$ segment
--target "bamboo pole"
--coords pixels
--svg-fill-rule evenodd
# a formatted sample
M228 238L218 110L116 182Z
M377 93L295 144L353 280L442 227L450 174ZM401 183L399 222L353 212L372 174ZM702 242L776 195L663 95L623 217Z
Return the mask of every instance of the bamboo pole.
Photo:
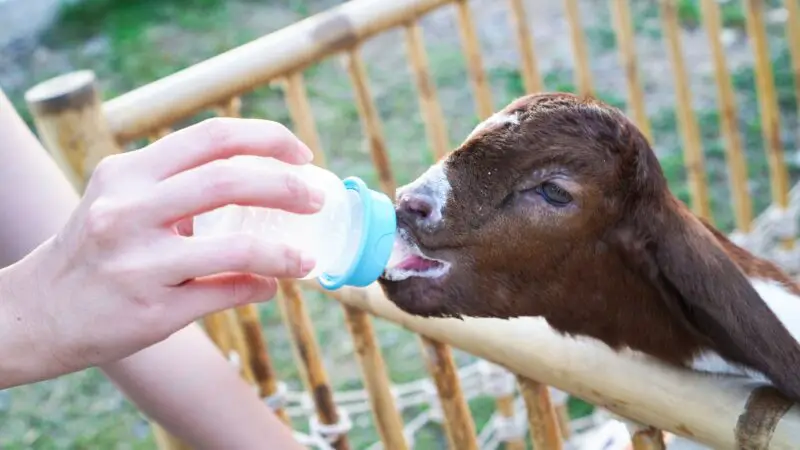
M761 119L761 128L770 171L772 197L776 205L781 209L787 209L789 201L789 177L787 167L785 163L780 133L780 116L775 89L772 67L764 22L763 0L743 0L746 8L746 26L754 54L755 64L756 89L759 102L759 111ZM794 245L794 237L788 237L782 240L782 245L787 249L792 249Z
M464 51L467 63L467 68L477 108L478 116L483 120L490 116L494 111L490 88L483 69L483 64L480 47L470 6L468 0L455 0L457 15L459 33L461 40L462 48Z
M344 306L345 320L354 342L355 351L369 399L374 422L385 448L389 450L404 450L408 448L403 428L403 421L391 390L391 383L370 318L364 311ZM297 73L288 77L285 84L286 100L299 137L314 151L316 165L323 167L325 159L319 140L311 109L307 99L305 86L301 74Z
M675 84L677 100L677 117L680 130L683 136L685 164L691 196L691 208L694 213L712 223L713 221L704 164L704 159L700 135L692 104L691 94L683 57L681 47L679 26L675 0L659 0L663 26Z
M564 0L564 5L570 29L572 47L575 66L575 80L579 95L592 96L594 92L587 48L579 11L577 0Z
M705 26L714 63L715 77L720 115L720 125L725 141L725 147L731 193L733 203L737 229L744 233L748 233L752 227L752 205L747 185L748 181L747 165L738 126L735 97L730 75L728 71L725 55L720 38L722 29L719 8L715 0L702 0L701 5L702 18Z
M327 165L325 156L312 112L308 97L304 79L302 72L293 72L287 76L282 85L285 91L286 97L286 101L292 121L296 129L295 131L298 136L312 151L314 155L313 163L318 166L323 167Z
M97 164L105 157L122 151L109 129L102 111L101 95L95 75L92 71L85 70L65 74L40 83L26 92L25 97L27 104L33 115L35 125L45 146L78 191L83 192ZM159 450L184 450L189 448L152 420L150 425Z
M404 450L409 448L405 437L402 418L391 390L391 383L377 341L370 316L365 312L359 309L345 306L346 322L354 341L355 352L361 367L365 386L368 392L373 418L384 448L390 450Z
M342 303L395 323L407 329L504 366L516 374L562 390L617 414L690 439L716 449L740 448L742 436L737 435L742 426L750 430L771 434L770 450L795 450L800 439L800 405L794 403L785 413L765 403L756 383L737 377L710 377L704 374L668 366L652 359L625 352L617 352L597 341L571 338L556 332L543 319L526 317L507 320L489 318L437 319L414 316L405 313L385 298L378 284L362 289L344 288L329 294ZM759 424L759 415L769 416L775 414L775 428L764 430ZM322 290L311 283L303 283L313 289Z
M633 28L629 4L629 0L611 0L612 17L616 33L620 59L626 75L626 83L628 98L628 108L632 111L635 122L649 142L653 142L652 132L646 109L638 65L635 41L635 33Z
M632 436L632 445L634 450L666 450L667 448L664 434L662 431L652 427L648 427L636 431Z
M526 408L528 417L530 434L535 449L560 450L564 449L559 421L552 403L547 386L527 378L518 375L517 380Z
M152 129L187 118L204 109L245 93L347 48L372 36L405 23L453 0L357 0L347 2L293 24L119 96L105 103L103 107L113 133L122 143L147 135Z
M524 87L527 93L531 93L544 91L544 84L541 75L539 71L535 48L534 40L529 28L527 20L527 15L522 0L509 0L513 25L520 53L521 65L521 73Z
M25 99L33 115L34 123L45 146L79 193L83 191L94 169L101 159L107 155L122 152L109 130L100 107L101 101L94 72L88 71L78 71L65 74L40 83L26 92Z
M467 404L461 389L456 367L449 348L440 343L421 337L422 346L427 366L434 379L444 415L446 433L452 448L468 450L477 449L477 443L474 424ZM369 139L371 155L379 173L381 188L389 197L394 197L396 186L388 161L388 157L379 118L370 93L365 68L356 49L348 53L347 62L348 72L352 82L362 126Z
M797 0L786 0L787 20L786 26L787 38L792 60L792 65L794 77L795 94L798 110L798 115L800 115L800 2Z
M346 64L349 77L353 86L357 108L363 129L369 142L370 154L374 165L378 172L379 181L381 188L389 197L393 198L396 185L396 181L392 172L390 160L387 152L381 123L368 86L366 69L357 49L353 49L346 56Z
M439 161L449 152L450 146L445 125L441 106L436 94L435 87L430 76L425 48L423 42L422 32L417 22L412 22L406 25L406 46L408 53L409 64L416 84L418 97L420 101L420 110L424 122L429 143L432 148L434 159Z
M310 394L314 403L318 420L322 425L333 426L341 425L343 418L334 401L331 387L327 373L322 362L321 353L317 342L312 323L295 280L279 280L280 294L278 298L278 304L285 323L290 333L293 351L299 367L305 387ZM350 445L346 432L330 437L332 446L337 450L348 450Z

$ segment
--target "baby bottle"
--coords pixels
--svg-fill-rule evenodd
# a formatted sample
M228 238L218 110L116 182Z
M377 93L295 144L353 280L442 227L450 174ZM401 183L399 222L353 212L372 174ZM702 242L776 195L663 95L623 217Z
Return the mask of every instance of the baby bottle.
M322 209L314 214L297 214L277 209L232 205L227 205L194 217L194 234L198 236L216 235L233 232L243 232L256 234L270 241L283 243L313 257L317 264L303 279L316 278L325 289L334 290L346 285L364 287L375 281L383 272L392 251L396 229L396 218L392 202L385 194L369 189L363 181L355 176L341 180L333 173L312 164L292 165L273 158L250 156L234 156L234 158L250 158L254 164L271 165L293 173L310 184L325 191L325 200Z

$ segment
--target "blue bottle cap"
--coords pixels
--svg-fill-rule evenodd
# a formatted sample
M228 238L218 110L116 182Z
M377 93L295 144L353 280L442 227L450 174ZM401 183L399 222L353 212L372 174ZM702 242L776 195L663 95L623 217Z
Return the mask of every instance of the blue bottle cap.
M328 290L334 290L346 285L360 287L364 287L376 281L385 269L392 252L397 227L395 210L392 201L385 194L369 189L363 181L356 177L349 177L343 180L345 187L358 193L362 203L363 211L363 220L361 237L357 252L352 264L344 274L336 276L331 276L324 273L317 278L322 287Z

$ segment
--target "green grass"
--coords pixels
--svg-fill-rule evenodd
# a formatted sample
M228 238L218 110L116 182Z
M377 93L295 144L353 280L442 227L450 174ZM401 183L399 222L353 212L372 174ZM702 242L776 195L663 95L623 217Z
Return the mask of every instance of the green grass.
M157 79L323 9L332 2L319 0L293 0L277 6L246 0L85 0L63 9L58 23L46 36L46 44L67 53L73 66L94 69L102 83L106 99ZM0 392L0 449L137 449L152 448L153 443L144 418L94 369L51 381ZM335 57L316 64L305 71L309 97L329 165L337 174L362 176L371 186L378 183L346 73ZM381 120L397 182L407 183L432 162L410 72L367 60L370 85ZM426 41L430 67L444 112L451 144L459 142L477 121L464 58L456 42ZM343 313L337 305L315 293L307 293L306 300L333 384L339 389L361 387L360 373L352 354L352 343L343 326ZM756 212L762 210L769 202L768 170L765 162L752 67L744 67L733 74L740 116L740 128L746 148ZM703 141L717 224L728 232L733 226L718 113L714 108L696 110ZM392 380L400 384L426 375L415 335L393 324L376 319L375 325ZM690 201L683 165L682 145L673 105L650 114L657 149L672 191L685 202ZM297 390L301 385L286 331L274 302L259 309L278 376ZM776 86L785 130L797 128L797 107L788 52L779 29L771 41ZM243 97L243 116L267 118L291 124L280 89L265 85ZM517 66L498 64L486 66L496 108L525 92ZM656 2L632 2L635 30L645 38L661 35ZM607 22L586 29L594 57L616 52L615 36ZM575 92L573 70L555 65L543 74L547 90ZM417 436L417 449L435 449L443 447L442 430L432 424ZM700 19L697 0L679 2L680 21L688 28L697 27ZM356 425L352 438L357 449L378 439L370 419ZM494 409L492 399L482 398L469 402L480 430ZM721 4L725 26L743 27L740 2ZM101 58L79 50L87 41L100 39L109 47ZM600 90L597 97L624 110L627 104L621 93ZM590 413L592 406L573 398L568 405L573 418ZM19 88L8 91L13 102L31 123ZM785 133L784 143L786 150L798 148L794 133ZM30 84L57 74L37 71ZM473 359L462 352L455 352L460 365ZM190 123L208 115L206 111L180 124ZM797 181L800 169L793 166L791 175ZM250 15L261 12L256 21L248 21ZM298 421L295 425L302 430L308 424ZM264 13L265 8L275 8L275 14Z

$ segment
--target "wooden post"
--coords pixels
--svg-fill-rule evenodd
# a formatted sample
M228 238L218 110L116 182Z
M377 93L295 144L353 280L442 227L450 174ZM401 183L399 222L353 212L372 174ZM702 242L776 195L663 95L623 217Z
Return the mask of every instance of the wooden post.
M494 112L494 108L489 85L483 67L480 45L470 5L467 0L456 0L458 27L461 40L461 44L467 61L467 70L472 87L477 109L478 117L482 120L486 119Z
M701 5L703 22L705 26L714 62L716 84L717 88L721 130L725 140L725 147L729 178L737 229L743 233L748 233L752 227L752 204L747 184L748 183L747 164L738 127L735 96L730 75L728 71L725 55L720 38L722 28L719 7L716 0L702 0Z
M628 100L627 98L628 108L632 111L635 122L650 143L653 143L652 133L645 105L637 59L635 41L635 36L631 17L629 0L611 0L611 7L614 26L616 33L620 59L626 75Z
M746 27L754 55L755 62L754 66L762 134L770 172L772 197L774 202L780 210L785 210L789 203L789 176L784 157L784 152L780 134L780 113L778 106L770 54L764 21L764 0L743 0L746 8ZM792 249L794 245L794 237L787 237L781 241L784 249Z
M316 410L318 422L324 426L335 426L343 419L335 403L328 375L323 364L321 354L312 323L295 280L279 280L280 294L277 300L285 323L292 339L293 349L307 391L311 394ZM337 450L348 450L350 445L346 432L330 437L333 448Z
M685 164L691 196L691 207L693 212L699 216L713 223L700 134L692 105L692 101L688 78L681 49L680 32L675 0L659 0L665 37L675 83L678 110L677 115L679 127L683 136Z
M634 450L667 450L664 433L660 430L653 427L647 427L636 431L632 436L632 445Z
M101 108L102 104L95 76L92 71L85 70L65 74L40 83L26 92L25 99L33 115L35 125L45 146L78 191L83 192L85 185L99 161L104 157L121 151L107 125Z
M516 36L519 48L521 63L521 72L523 83L526 93L540 92L544 90L544 84L540 73L536 55L534 41L528 25L527 16L522 0L510 0L511 15Z
M563 444L559 421L550 398L549 390L546 385L518 375L517 379L526 408L529 422L529 432L535 449L562 450Z
M583 31L577 0L564 0L564 5L570 28L572 48L575 65L575 76L578 93L581 95L590 96L594 94L593 84L589 62L588 52Z
M106 156L122 152L109 129L102 110L101 97L94 72L86 70L68 73L45 81L35 86L26 92L25 99L33 115L35 124L41 139L55 160L79 192L83 191L97 164ZM150 422L159 450L188 450L187 446L172 436L154 422Z

